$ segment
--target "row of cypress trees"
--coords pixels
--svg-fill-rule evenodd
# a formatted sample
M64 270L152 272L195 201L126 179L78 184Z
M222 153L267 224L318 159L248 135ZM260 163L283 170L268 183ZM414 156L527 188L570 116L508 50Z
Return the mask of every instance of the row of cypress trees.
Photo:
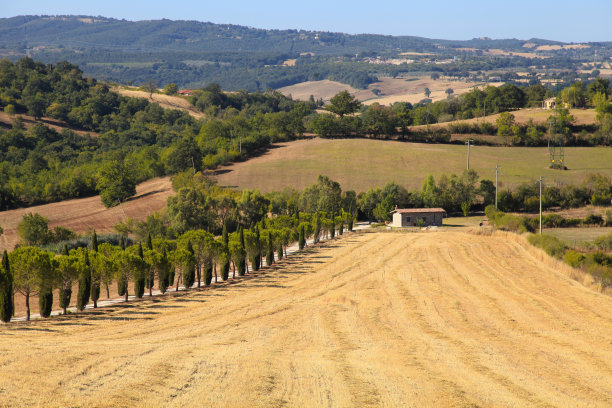
M29 321L29 296L39 294L39 310L42 317L50 316L53 305L53 289L59 287L59 303L65 314L71 302L73 282L78 282L76 309L82 312L89 302L96 308L104 284L109 298L109 283L116 280L118 294L128 300L128 281L133 280L135 297L142 298L147 288L150 296L156 282L162 293L176 281L177 291L181 280L186 289L192 287L197 279L199 287L201 271L205 285L210 285L214 276L216 283L218 270L222 281L229 279L230 270L233 264L233 277L246 275L249 263L253 271L258 271L262 266L264 256L267 267L286 256L286 247L296 240L301 251L306 245L306 239L311 236L319 243L323 221L320 213L310 214L298 212L292 216L280 216L273 219L265 219L247 229L240 229L230 234L224 224L222 238L215 240L212 235L203 231L190 231L176 241L156 240L155 246L150 234L146 239L144 248L143 243L127 248L123 237L118 248L107 244L98 244L97 234L93 232L89 249L81 248L69 251L65 245L60 255L55 257L49 253L29 247L22 247L14 252L26 249L43 260L41 269L49 269L36 276L38 287L23 290L19 282L15 283L9 254L4 251L0 273L0 318L7 323L14 314L14 288L26 295L27 317ZM333 239L337 227L338 233L343 234L343 221L326 230ZM347 220L347 228L352 230L352 222ZM17 264L24 258L15 257Z

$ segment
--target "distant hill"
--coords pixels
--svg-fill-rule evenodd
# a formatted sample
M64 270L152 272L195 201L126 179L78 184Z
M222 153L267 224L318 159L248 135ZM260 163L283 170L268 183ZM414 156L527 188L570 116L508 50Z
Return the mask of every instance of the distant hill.
M330 79L361 89L376 81L377 76L397 76L406 73L424 73L439 72L466 78L472 72L486 72L492 69L523 70L545 65L547 69L576 69L582 62L593 62L594 49L602 62L612 55L612 43L593 43L577 48L570 44L540 39L525 40L477 38L465 41L371 34L352 35L343 33L299 30L270 30L227 24L217 24L209 22L161 20L133 21L87 16L18 16L0 19L0 55L14 60L26 55L48 63L54 63L65 60L80 66L86 75L103 80L127 84L140 84L153 80L160 86L173 81L181 87L201 87L214 82L229 90L265 91L269 88L279 88L306 81ZM537 62L539 57L547 59L545 64Z

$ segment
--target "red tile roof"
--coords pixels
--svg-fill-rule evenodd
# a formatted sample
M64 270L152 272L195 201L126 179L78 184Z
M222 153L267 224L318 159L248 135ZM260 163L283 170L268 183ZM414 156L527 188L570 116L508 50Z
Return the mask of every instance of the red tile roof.
M391 212L396 213L402 213L400 214L409 213L446 213L446 211L442 208L413 208L409 209L396 209Z

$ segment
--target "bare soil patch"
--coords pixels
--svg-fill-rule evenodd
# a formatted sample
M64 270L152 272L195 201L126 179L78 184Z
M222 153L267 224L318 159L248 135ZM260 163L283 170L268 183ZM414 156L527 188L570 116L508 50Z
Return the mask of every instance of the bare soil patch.
M104 207L99 196L70 200L54 203L0 212L0 224L4 229L4 234L0 236L0 251L5 249L10 250L19 242L17 227L23 216L28 213L38 213L49 219L49 227L62 226L73 230L78 233L85 233L94 228L99 234L114 233L113 226L129 217L139 220L143 220L149 215L164 208L168 197L174 194L169 176L149 180L138 185L136 195L119 206L108 209Z
M612 298L587 289L514 240L496 235L489 237L456 232L429 233L376 233L352 234L294 256L258 276L211 290L196 290L62 318L0 326L0 368L0 406L224 406L241 407L264 406L442 406L522 406L609 407L612 403L612 321L608 312L612 307Z

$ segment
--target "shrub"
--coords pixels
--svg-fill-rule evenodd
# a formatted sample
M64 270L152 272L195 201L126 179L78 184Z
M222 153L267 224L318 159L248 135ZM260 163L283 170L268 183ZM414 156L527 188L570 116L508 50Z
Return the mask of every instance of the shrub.
M595 239L594 242L595 246L601 250L605 251L609 251L612 250L612 233L608 233L610 234L603 235Z
M583 224L588 225L603 225L604 221L602 216L600 215L595 214L591 214L584 218Z
M541 248L548 254L552 256L557 258L561 258L564 254L567 248L563 242L557 238L549 235L537 235L533 234L528 237L528 241L533 245L537 247Z
M565 253L564 257L564 261L569 265L573 267L577 267L582 263L585 258L585 256L580 252L573 250L569 250Z
M39 312L42 318L48 318L51 314L53 302L53 291L51 286L45 284L45 287L41 289L41 291L39 294Z
M543 216L543 226L547 228L559 228L564 226L565 220L563 217L557 214L548 214L550 215Z

